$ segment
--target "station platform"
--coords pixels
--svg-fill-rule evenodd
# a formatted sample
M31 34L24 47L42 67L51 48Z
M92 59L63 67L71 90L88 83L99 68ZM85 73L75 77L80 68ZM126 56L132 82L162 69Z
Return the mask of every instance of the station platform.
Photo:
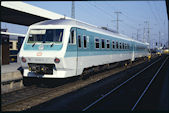
M1 94L10 92L16 90L17 90L23 87L22 78L22 71L21 64L19 63L11 63L8 65L1 65Z
M19 63L11 63L7 65L1 65L1 74L12 72L18 71L16 70L22 65Z
M8 65L2 65L1 68L1 83L7 81L9 81L22 78L21 69L21 64L19 63L11 63Z

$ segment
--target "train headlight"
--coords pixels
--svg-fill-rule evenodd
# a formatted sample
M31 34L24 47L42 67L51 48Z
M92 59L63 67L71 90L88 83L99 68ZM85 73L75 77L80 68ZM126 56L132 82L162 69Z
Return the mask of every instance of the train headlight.
M21 58L22 62L24 62L25 64L26 60L24 57L23 57Z
M60 59L56 58L54 60L55 63L59 63L60 61Z

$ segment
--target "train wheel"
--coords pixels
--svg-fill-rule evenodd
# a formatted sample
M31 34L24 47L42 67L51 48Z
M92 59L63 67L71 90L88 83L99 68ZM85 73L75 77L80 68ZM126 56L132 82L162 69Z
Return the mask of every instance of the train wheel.
M88 76L87 74L82 74L80 75L79 76L79 80L85 80L89 77Z
M82 74L80 75L79 76L79 80L84 80L84 75Z
M144 61L148 61L148 57L144 57Z
M131 66L132 66L132 60L130 58L128 65Z
M31 80L30 79L32 78L23 77L23 85L26 86L31 86L32 84L31 85Z

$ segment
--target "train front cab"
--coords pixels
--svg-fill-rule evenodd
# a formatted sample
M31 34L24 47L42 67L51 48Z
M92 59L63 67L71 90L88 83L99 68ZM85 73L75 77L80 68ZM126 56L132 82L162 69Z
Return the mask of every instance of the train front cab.
M68 41L69 33L68 35L69 30L66 26L62 28L63 30L64 31L57 31L59 32L59 40L58 40L59 42L54 43L53 41L49 40L45 42L42 43L43 37L42 39L40 38L36 41L34 38L29 40L30 30L34 28L29 28L27 37L25 39L20 52L19 57L21 61L21 64L24 70L24 72L23 76L26 77L33 77L38 78L36 77L49 78L65 78L66 69L65 67L64 54L67 46L66 43L67 39ZM43 33L41 34L40 35L44 35L43 32L43 28L41 28L42 30L40 31L38 31L36 27L32 33L34 34L32 35L31 33L31 37L35 37L33 36L36 35L36 32L39 33ZM48 73L44 71L45 67L46 69L49 64L52 68L53 66L53 73ZM48 33L54 30L61 29L61 28L55 28L51 30L50 29L51 28L45 28L50 30L45 32L49 32ZM58 59L61 61L56 61L54 60ZM47 74L42 74L45 72ZM60 37L61 35L62 37L61 39ZM55 34L54 32L53 36ZM68 68L67 70L69 70ZM37 34L38 35L40 34ZM35 69L36 68L38 69Z

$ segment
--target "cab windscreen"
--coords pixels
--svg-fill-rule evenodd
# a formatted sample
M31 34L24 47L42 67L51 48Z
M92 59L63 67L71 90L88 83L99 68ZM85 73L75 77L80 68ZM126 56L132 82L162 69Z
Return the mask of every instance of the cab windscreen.
M35 42L42 43L49 43L53 42L58 43L62 42L63 34L63 29L45 29L41 30L35 29L31 29L33 30L30 30L28 38L28 42L26 43L37 43Z

